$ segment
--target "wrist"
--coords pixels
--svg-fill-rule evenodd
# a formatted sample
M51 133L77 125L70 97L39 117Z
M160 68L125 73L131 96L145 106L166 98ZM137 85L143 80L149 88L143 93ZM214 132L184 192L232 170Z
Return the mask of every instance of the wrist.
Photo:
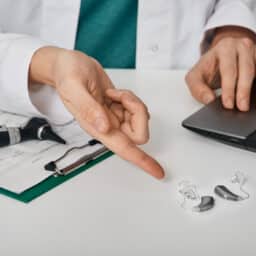
M224 38L232 38L236 39L241 38L245 38L249 39L255 43L256 43L256 34L252 31L246 28L241 27L237 26L224 26L215 29L215 35L212 42L211 47L213 47Z
M35 52L33 56L30 64L29 73L29 80L30 84L36 83L39 84L47 84L51 86L55 87L56 83L56 64L60 53L65 50L61 48L49 46L47 46L39 49Z

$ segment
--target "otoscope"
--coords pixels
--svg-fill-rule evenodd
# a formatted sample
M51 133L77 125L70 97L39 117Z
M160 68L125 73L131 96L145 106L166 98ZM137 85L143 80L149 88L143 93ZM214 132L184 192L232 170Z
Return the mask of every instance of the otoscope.
M0 147L17 144L21 142L32 140L49 140L57 142L62 144L66 144L66 141L63 139L53 131L50 125L47 121L46 119L34 117L30 119L24 127L14 127L0 126Z

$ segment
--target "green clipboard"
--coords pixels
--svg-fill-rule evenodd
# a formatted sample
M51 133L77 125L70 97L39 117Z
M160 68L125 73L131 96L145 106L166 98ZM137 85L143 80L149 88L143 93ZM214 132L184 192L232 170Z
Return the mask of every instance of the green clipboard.
M108 151L95 159L80 167L68 174L64 176L59 176L55 177L54 175L50 176L36 185L26 190L19 194L13 192L3 188L0 188L0 194L4 195L13 199L20 201L24 203L28 203L40 196L60 185L66 181L70 179L87 170L93 166L106 159L113 155L112 151Z

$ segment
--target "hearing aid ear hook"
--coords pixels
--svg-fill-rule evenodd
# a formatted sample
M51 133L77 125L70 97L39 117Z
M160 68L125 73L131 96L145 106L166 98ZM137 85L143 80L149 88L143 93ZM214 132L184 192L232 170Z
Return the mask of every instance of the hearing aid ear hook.
M197 191L197 189L195 185L190 183L189 181L183 181L179 183L179 192L183 197L183 202L181 203L181 207L185 209L186 209L185 205L187 200L190 200L195 201L200 200L200 203L196 206L192 207L192 211L199 212L201 212L209 210L213 208L215 203L215 201L213 197L211 196L204 196L200 197Z
M238 185L243 186L247 180L246 176L241 172L238 171L238 173L237 171L231 179L231 182L235 184L240 184Z
M194 201L199 199L200 197L197 191L197 189L195 185L190 183L189 181L185 180L183 181L181 181L178 186L179 190L178 188L179 193L183 196L183 200L180 205L181 205L182 208L186 209L185 205L187 200L192 200Z
M246 196L242 197L245 199L247 199L251 196L250 195L243 187L247 181L247 176L243 173L239 171L238 170L232 178L231 177L231 182L234 184L238 184L239 186L240 191Z
M243 196L241 196L234 193L229 190L226 186L222 185L217 185L214 189L215 194L216 194L222 198L227 200L236 201L241 201L249 198L250 196L250 194L246 191L245 191L243 187L247 180L246 176L241 172L236 172L234 176L231 178L231 182L234 184L238 184L241 192L245 195Z

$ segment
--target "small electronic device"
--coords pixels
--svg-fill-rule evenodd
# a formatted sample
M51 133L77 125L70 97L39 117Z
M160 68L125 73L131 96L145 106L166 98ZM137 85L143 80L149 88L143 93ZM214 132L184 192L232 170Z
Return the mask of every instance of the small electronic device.
M48 140L56 142L63 144L66 144L65 140L63 139L53 131L50 125L46 119L41 118L33 117L22 127L14 127L0 126L0 147L17 144L25 141L34 140Z
M219 97L213 102L207 105L197 112L193 114L182 122L182 126L192 131L202 135L230 145L245 149L256 152L256 98L253 92L254 99L252 97L250 110L247 112L240 112L238 109L228 110L224 108L221 101L221 97Z

